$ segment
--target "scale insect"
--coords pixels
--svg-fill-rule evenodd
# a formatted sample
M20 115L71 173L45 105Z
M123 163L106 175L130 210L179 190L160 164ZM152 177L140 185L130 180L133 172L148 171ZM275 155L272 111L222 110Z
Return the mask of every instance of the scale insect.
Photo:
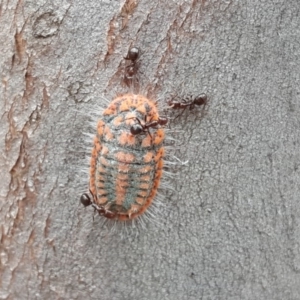
M93 145L90 162L90 179L89 184L90 194L84 193L80 198L81 203L85 206L92 206L100 215L110 219L114 219L123 221L135 219L146 211L153 201L156 195L161 179L164 160L164 145L165 133L162 126L167 124L168 120L164 117L160 117L155 102L141 95L131 94L125 94L114 99L103 112L102 118L98 121L96 134ZM144 132L149 134L140 134Z

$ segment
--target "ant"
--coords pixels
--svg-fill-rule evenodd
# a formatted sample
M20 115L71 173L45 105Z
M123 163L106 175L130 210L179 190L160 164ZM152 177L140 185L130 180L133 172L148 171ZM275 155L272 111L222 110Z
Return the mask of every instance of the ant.
M86 193L85 193L81 195L80 200L82 204L86 207L92 205L93 208L97 211L98 211L99 215L101 215L107 218L112 219L116 217L116 213L113 212L109 210L104 207L100 207L97 205L92 201L90 196ZM90 190L90 193L94 196Z
M167 124L168 122L168 118L166 117L159 117L157 120L151 121L143 125L139 119L138 118L134 118L136 119L138 123L134 124L130 127L130 131L132 135L138 135L142 133L147 132L150 136L152 140L152 137L150 133L149 128L154 128L158 126L158 125L163 126ZM146 119L146 116L145 117Z
M131 83L138 70L139 67L138 60L140 56L140 49L136 47L133 47L129 49L126 57L124 57L125 60L129 60L131 62L125 68L125 76L124 80L127 86Z
M189 98L181 99L184 101L178 102L180 101L175 101L173 100L174 98L168 101L168 104L171 108L176 109L183 109L183 110L176 118L183 114L187 107L189 107L189 110L193 110L197 104L197 106L205 105L207 102L207 95L205 94L200 94L194 98L191 96L187 97Z

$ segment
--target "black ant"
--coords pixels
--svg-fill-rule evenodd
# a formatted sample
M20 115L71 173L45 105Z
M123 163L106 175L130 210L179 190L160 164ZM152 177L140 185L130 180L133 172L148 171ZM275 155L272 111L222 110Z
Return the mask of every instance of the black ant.
M183 109L183 110L176 118L183 114L183 113L188 106L189 108L189 110L193 110L197 104L197 106L205 105L207 102L207 96L206 94L202 94L194 98L191 96L187 97L189 98L182 99L182 101L175 101L172 99L168 101L168 104L171 108L176 109Z
M141 122L138 118L134 118L136 119L138 123L134 124L130 127L130 131L132 135L139 135L139 134L147 132L150 136L152 140L152 137L150 133L149 128L154 128L158 126L158 125L163 126L167 124L168 122L168 118L166 117L159 117L157 120L151 121L147 123L143 124Z
M130 64L125 67L125 73L124 80L127 86L128 85L133 82L132 81L134 77L137 73L139 66L138 60L140 56L140 49L136 47L133 47L129 49L126 57L124 57L125 60L129 60L130 62Z
M109 210L104 207L100 207L94 203L89 195L90 194L85 193L81 195L80 200L82 204L86 207L92 205L93 208L101 215L107 218L112 219L116 217L116 213L113 212ZM94 196L90 190L90 193Z

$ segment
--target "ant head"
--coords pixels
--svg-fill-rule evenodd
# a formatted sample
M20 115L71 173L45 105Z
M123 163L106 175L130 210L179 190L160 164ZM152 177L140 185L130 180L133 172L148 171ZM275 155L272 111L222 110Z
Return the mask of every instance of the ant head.
M167 124L168 122L168 118L166 117L159 117L158 122L158 124L162 126Z
M137 135L143 132L143 126L140 124L134 124L130 127L130 131L132 135Z
M140 52L139 48L135 47L131 47L133 48L130 48L125 59L130 60L133 62L138 59Z
M81 195L80 200L82 204L86 207L92 204L92 202L90 196L86 193L85 193Z
M198 96L194 99L194 104L199 106L205 104L207 100L207 98L206 94L202 94Z

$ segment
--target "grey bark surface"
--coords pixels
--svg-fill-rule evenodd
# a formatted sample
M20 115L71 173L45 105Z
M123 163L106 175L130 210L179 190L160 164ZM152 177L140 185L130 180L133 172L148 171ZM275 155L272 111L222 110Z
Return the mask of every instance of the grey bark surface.
M108 1L67 1L12 1L1 1L0 10L1 122L0 126L1 268L0 299L206 299L300 299L300 169L300 96L300 8L298 0L210 1ZM200 109L185 113L171 124L178 145L176 156L188 165L167 170L175 174L170 187L174 189L165 193L159 223L150 223L136 235L121 235L116 232L109 234L98 215L93 219L93 209L80 207L79 196L88 186L88 178L80 175L80 166L86 166L84 152L89 152L84 132L90 133L89 116L97 113L94 105L105 106L104 98L111 100L116 94L131 91L122 82L124 58L131 44L142 48L139 92L159 100L162 107L167 106L167 98L173 93L192 94L207 93L209 101L203 114Z

